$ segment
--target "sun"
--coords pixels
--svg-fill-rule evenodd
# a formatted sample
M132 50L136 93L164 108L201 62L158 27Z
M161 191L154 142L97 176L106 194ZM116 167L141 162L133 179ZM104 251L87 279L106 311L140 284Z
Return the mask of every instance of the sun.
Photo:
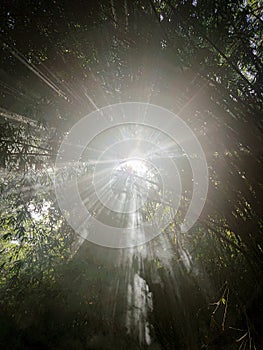
M123 164L126 169L136 175L141 176L146 176L149 170L149 168L144 160L136 159L132 159L127 161Z
M116 193L116 189L122 192L144 193L151 187L153 182L152 180L154 176L153 169L150 164L146 161L142 159L134 158L130 158L121 162L118 166L114 168L112 175L112 179L111 184Z

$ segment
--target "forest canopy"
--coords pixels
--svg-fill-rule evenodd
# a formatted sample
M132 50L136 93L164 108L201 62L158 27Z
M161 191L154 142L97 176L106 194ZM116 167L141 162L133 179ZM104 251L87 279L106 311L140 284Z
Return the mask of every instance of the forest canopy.
M147 0L57 1L36 0L4 1L0 4L0 187L1 192L0 243L0 349L230 349L263 349L263 306L262 180L263 34L263 2L254 0L230 1ZM140 216L149 221L160 206L171 219L165 229L145 244L124 249L114 249L98 245L76 233L59 206L54 180L59 177L63 188L77 177L90 213L110 227L124 228L130 220L129 214L99 207L93 202L92 177L97 149L112 145L116 133L114 128L94 137L79 163L57 169L57 158L64 140L76 124L92 113L97 113L99 126L103 121L102 111L109 106L131 103L152 105L174 114L193 131L205 154L208 172L208 191L202 212L190 230L184 231L181 226L191 199L194 186L192 162L177 145L167 148L161 156L176 163L184 194L177 213L172 212L173 189L169 189L166 202L158 200L161 178L155 166L149 167L148 163L122 163L114 169L112 191L117 193L122 185L120 197L137 194L149 198ZM155 130L121 126L117 132L155 144L169 142ZM92 234L92 226L86 225L87 237ZM164 115L161 123L168 128Z

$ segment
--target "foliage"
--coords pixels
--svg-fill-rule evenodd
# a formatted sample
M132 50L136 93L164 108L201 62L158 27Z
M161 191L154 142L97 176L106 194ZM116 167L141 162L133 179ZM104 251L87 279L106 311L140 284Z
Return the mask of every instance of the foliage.
M262 47L263 27L262 2L254 1L122 0L60 2L27 0L1 3L0 42L0 97L1 235L0 240L1 348L26 349L73 349L145 347L136 337L126 336L125 317L129 268L130 276L138 272L145 277L153 296L153 307L150 317L153 345L166 349L178 347L184 349L261 349L262 343L262 239L262 86L263 68ZM188 234L181 234L176 219L163 235L147 245L148 256L134 259L131 264L117 266L118 253L85 243L79 248L77 239L61 215L55 199L52 178L55 157L61 138L76 121L97 107L132 100L155 103L174 111L192 127L204 148L209 166L210 184L207 203L199 222Z

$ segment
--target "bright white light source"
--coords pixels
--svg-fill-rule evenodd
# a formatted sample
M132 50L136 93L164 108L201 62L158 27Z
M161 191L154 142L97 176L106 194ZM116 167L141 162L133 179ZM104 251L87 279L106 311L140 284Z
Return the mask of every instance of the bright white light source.
M114 193L124 193L128 195L133 198L139 196L139 197L147 195L147 191L152 185L152 178L154 177L153 168L150 164L148 165L146 161L139 159L128 159L123 161L114 168L112 173L111 186ZM127 199L122 198L126 201Z
M137 159L132 159L124 162L119 165L116 170L124 171L138 176L142 176L142 177L146 176L149 170L148 166L146 165L145 161Z
M163 108L149 103L126 102L108 106L95 111L78 121L72 128L61 144L56 161L56 168L59 170L72 163L94 160L95 167L89 171L89 175L92 180L88 190L81 192L82 184L88 177L79 178L78 174L72 176L69 182L62 181L58 175L55 179L55 187L58 204L66 219L73 229L86 239L94 243L108 247L119 248L133 247L149 241L161 233L173 220L180 206L181 199L185 200L181 179L180 166L188 169L190 164L193 181L191 185L192 197L187 198L190 202L185 216L180 223L183 232L188 231L198 219L204 206L208 189L208 168L202 147L191 128L178 116ZM184 158L182 162L176 160L179 156Z

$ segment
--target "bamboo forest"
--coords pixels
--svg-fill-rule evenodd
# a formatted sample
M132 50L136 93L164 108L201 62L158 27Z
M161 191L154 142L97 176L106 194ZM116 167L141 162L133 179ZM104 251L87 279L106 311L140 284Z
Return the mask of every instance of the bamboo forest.
M11 350L263 350L263 177L263 0L0 0L0 325L0 350Z

